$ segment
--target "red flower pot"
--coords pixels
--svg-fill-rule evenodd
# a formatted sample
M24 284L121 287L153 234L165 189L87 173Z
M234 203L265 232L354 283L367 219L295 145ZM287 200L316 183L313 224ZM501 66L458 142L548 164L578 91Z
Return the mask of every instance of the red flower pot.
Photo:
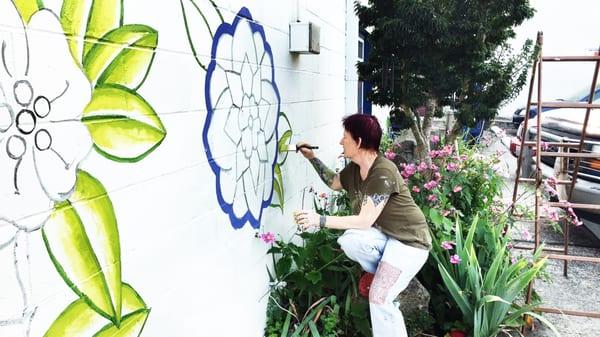
M370 287L374 277L374 274L366 272L364 272L360 279L358 286L359 294L365 298L369 299L369 293Z
M449 333L450 335L450 337L466 337L466 333L462 331L458 330L454 330Z

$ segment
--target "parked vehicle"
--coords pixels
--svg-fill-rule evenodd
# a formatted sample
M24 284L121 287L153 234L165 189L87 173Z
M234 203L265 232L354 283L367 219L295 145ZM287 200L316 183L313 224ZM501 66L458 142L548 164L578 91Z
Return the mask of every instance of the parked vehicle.
M575 187L571 201L575 203L583 203L600 204L600 109L591 111L584 143L583 152L598 154L596 158L581 158ZM585 115L585 109L563 109L545 112L541 118L541 140L546 143L555 142L579 142L583 128L583 123ZM521 175L525 177L531 177L534 169L535 150L531 148L524 148L524 163ZM553 176L555 167L561 158L546 156L540 158L543 177ZM530 125L524 134L524 138L530 141L535 141L537 133L536 118L530 120ZM568 175L572 177L575 159L568 159L567 169ZM544 151L557 152L559 148L549 145ZM514 152L518 155L519 141ZM599 105L600 97L593 102ZM517 134L522 134L523 130L519 130ZM571 149L575 153L578 149Z
M569 98L561 99L557 99L554 101L584 102L588 102L590 89L591 88L587 87L570 96ZM512 121L514 126L517 127L525 120L526 105L515 110L513 114ZM530 118L534 118L537 114L537 106L530 106ZM600 95L600 87L598 87L594 94L594 98L599 97ZM557 108L542 107L542 112L551 111L549 110L554 110Z

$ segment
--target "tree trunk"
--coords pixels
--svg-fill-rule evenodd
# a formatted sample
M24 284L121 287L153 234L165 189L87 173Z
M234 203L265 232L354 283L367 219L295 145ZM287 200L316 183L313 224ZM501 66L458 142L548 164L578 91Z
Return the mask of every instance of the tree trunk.
M446 140L446 144L452 144L462 132L462 124L457 120L456 119L452 127L452 128L447 136Z
M418 160L426 162L428 165L431 164L431 159L429 155L430 148L429 143L431 129L431 125L434 109L431 107L435 108L435 104L432 99L429 103L425 116L420 121L420 125L417 112L406 106L404 106L402 110L404 111L406 117L411 119L415 122L411 126L411 130L416 141L415 156Z

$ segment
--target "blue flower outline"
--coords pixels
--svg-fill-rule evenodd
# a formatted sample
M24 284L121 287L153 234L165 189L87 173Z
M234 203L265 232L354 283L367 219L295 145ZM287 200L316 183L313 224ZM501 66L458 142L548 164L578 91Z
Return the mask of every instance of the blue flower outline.
M216 53L220 38L224 35L230 35L234 37L236 28L241 19L246 19L252 33L258 33L262 40L265 53L270 58L271 64L271 78L270 82L277 97L276 121L274 127L274 134L276 145L279 139L278 128L279 120L280 104L281 100L278 88L275 82L275 70L272 51L270 46L266 39L264 30L262 26L253 21L252 15L246 7L242 7L237 14L232 24L222 23L217 29L213 38L211 52L211 61L207 69L207 73L205 79L205 98L207 110L207 114L203 130L203 141L208 161L211 168L216 177L216 185L217 199L220 206L223 211L228 214L231 224L234 229L241 229L247 221L255 229L259 229L263 211L266 208L270 206L273 195L273 179L271 182L269 195L267 199L262 201L259 215L256 219L248 208L241 218L237 218L234 213L233 206L235 199L232 200L231 204L225 201L221 187L221 168L213 158L212 151L208 139L208 134L214 113L210 96L211 82L212 75L216 67ZM275 151L271 166L271 176L274 180L275 171L275 167L277 163L278 151Z

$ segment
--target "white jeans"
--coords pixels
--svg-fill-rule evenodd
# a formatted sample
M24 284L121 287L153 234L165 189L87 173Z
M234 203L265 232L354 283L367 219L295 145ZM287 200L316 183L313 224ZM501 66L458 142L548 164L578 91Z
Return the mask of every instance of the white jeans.
M364 230L351 229L345 231L343 235L339 237L338 242L345 253L350 259L359 263L365 271L375 274L369 293L369 299L373 337L408 337L402 313L393 303L398 294L406 288L411 280L426 262L429 252L424 249L419 249L406 245L395 239L387 236L375 227Z

